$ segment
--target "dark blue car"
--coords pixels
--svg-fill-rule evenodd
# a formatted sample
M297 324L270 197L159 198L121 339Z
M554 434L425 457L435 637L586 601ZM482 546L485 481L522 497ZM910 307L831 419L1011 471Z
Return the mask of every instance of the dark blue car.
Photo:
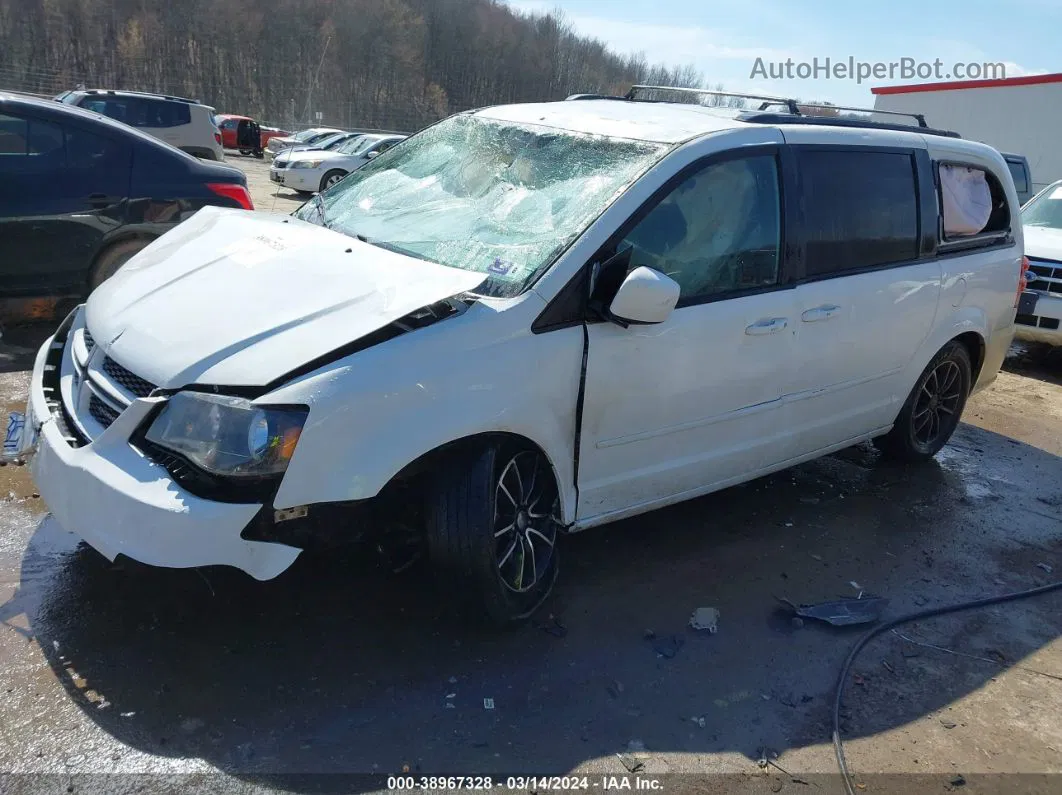
M86 110L54 102L0 93L0 252L0 297L84 294L114 273L120 266L150 242L208 204L253 210L245 175L236 168L200 160L124 124Z

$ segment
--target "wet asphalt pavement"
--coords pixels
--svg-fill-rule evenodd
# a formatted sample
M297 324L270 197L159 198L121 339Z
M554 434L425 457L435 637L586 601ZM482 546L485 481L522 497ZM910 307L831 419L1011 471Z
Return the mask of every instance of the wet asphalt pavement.
M1062 355L1012 355L995 386L972 400L952 444L928 465L906 469L884 464L868 445L684 504L564 539L559 586L535 622L508 632L488 633L449 617L422 567L393 576L363 553L302 557L279 578L262 584L232 569L166 570L104 559L50 519L23 467L0 467L0 791L49 791L353 791L373 788L374 780L318 774L560 774L625 775L624 759L675 790L777 792L839 791L830 745L830 699L838 670L861 630L794 624L775 597L806 603L864 592L889 597L888 616L1062 580ZM1062 792L1062 592L1044 597L911 624L872 642L856 663L842 713L850 766L868 790ZM30 353L41 340L40 329L14 329L0 341L0 411L19 409L25 400ZM693 610L704 605L720 609L718 633L699 633L686 626ZM978 779L978 775L1056 773L1053 777ZM872 774L924 774L890 781ZM765 752L780 768L756 764Z

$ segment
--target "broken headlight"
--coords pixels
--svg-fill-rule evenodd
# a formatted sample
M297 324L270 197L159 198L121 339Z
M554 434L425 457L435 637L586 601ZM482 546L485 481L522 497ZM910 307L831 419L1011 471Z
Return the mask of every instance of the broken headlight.
M183 457L199 468L220 476L258 477L284 473L293 454L307 416L307 408L260 407L242 398L192 392L181 392L172 397L153 421L145 436L147 441Z

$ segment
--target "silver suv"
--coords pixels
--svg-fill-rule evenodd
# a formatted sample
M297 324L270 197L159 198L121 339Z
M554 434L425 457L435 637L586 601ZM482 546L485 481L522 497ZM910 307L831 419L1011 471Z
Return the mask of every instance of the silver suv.
M92 89L69 91L57 96L56 100L96 112L137 128L192 155L207 160L224 161L221 133L214 120L215 109L194 100L171 96L141 92Z

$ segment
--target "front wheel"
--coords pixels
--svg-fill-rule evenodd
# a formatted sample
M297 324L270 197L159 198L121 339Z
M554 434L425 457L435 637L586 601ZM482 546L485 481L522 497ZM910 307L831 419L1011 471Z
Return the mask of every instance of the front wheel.
M972 368L969 353L961 343L953 341L943 347L923 371L898 416L892 430L886 435L874 440L876 446L885 454L894 459L913 462L928 460L946 444L957 427L972 385Z
M251 150L247 149L239 149L239 154L245 156L251 154Z
M430 560L448 597L469 611L499 626L528 618L549 595L558 571L557 537L561 525L559 496L553 469L541 451L509 442L497 442L477 451L440 477L430 493L427 514L427 545Z
M338 170L332 170L325 174L320 185L320 191L322 192L341 181L347 175L345 172Z

